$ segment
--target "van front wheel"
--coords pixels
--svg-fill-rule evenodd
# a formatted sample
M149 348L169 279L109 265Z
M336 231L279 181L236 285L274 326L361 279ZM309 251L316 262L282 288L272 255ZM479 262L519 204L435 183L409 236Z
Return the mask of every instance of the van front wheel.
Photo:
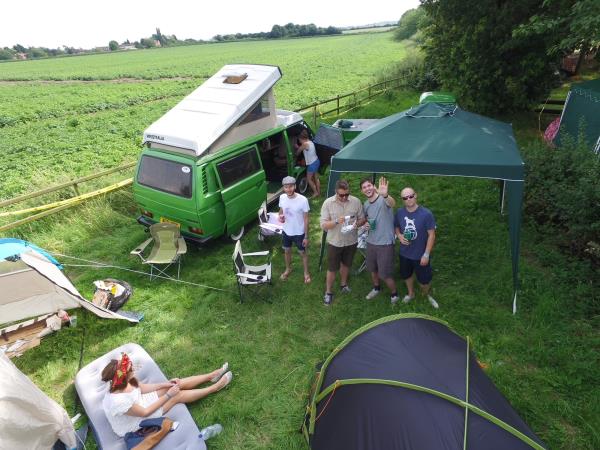
M297 190L300 194L304 194L307 192L308 188L308 183L307 178L305 173L298 181L297 186Z
M244 226L243 226L236 232L232 233L229 235L230 237L233 241L237 241L241 239L244 234L245 228L244 230Z

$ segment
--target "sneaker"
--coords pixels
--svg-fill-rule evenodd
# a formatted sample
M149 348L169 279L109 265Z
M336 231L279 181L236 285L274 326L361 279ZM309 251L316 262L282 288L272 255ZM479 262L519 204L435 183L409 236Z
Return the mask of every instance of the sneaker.
M343 285L345 286L341 286L341 292L344 293L351 293L352 290L351 289L348 285Z
M399 299L399 296L396 294L392 295L391 294L390 301L392 305L393 305L397 303Z
M435 299L430 295L427 296L428 300L433 308L438 309L439 307L439 306Z
M403 303L408 303L412 300L414 299L414 295L410 296L411 295L405 295L402 300Z
M333 299L333 294L329 293L327 293L324 295L323 302L325 306L329 306L332 303Z
M366 300L370 300L376 297L380 293L380 289L373 288L366 296L365 298Z

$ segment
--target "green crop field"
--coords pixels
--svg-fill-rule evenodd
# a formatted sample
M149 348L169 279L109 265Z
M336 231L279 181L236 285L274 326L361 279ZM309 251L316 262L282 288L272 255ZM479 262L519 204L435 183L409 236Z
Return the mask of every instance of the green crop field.
M324 273L317 268L317 250L321 235L317 217L323 198L311 199L309 260L313 283L304 285L299 258L294 254L294 271L286 283L278 279L285 265L277 238L258 243L256 225L251 226L242 240L245 251L272 250L275 281L269 293L272 303L254 300L239 304L231 260L233 244L224 238L200 248L190 246L182 265L182 279L217 289L157 280L121 269L146 270L129 252L148 236L135 221L136 210L130 189L118 192L11 231L8 236L24 238L56 254L70 278L86 299L92 298L94 280L111 277L128 281L135 290L125 309L145 313L144 321L134 327L120 321L101 320L83 310L76 310L78 327L66 328L43 339L40 345L14 360L17 366L71 415L79 412L73 382L83 347L83 365L125 342L137 342L146 348L169 378L211 370L229 360L235 378L226 390L189 406L199 427L220 421L225 431L208 443L210 449L303 450L308 449L299 431L316 367L343 339L359 327L387 315L406 312L432 315L448 322L461 335L470 337L476 357L486 366L486 373L528 425L550 448L590 450L600 448L600 395L598 387L598 316L588 317L581 306L597 299L594 269L557 251L554 236L544 236L523 221L519 313L511 315L512 276L506 216L499 214L497 184L489 180L450 177L394 177L390 178L391 192L397 198L401 187L412 184L419 192L420 202L434 211L439 232L434 253L433 293L441 307L434 311L422 296L407 304L390 305L387 291L371 303L363 299L372 286L368 272L350 278L351 294L341 294L337 285L335 302L329 309L323 306ZM305 39L231 43L0 64L0 200L137 159L143 130L224 64L239 61L280 65L284 75L275 89L279 108L292 109L370 84L406 53L402 45L392 41L390 32ZM405 109L418 102L418 92L391 92L347 116L380 118ZM517 139L525 156L529 142L537 138L537 116L525 114L502 119L514 121ZM113 268L79 267L83 260L112 264ZM353 193L361 197L358 188L359 173L350 177ZM97 448L91 435L86 442L87 449Z
M113 167L124 161L134 160L139 150L143 130L222 66L234 62L242 62L279 65L284 75L275 88L278 107L292 110L371 83L404 54L404 46L392 41L390 34L365 34L359 35L257 42L239 42L103 54L0 64L0 149L4 156L0 162L0 171L6 174L0 189L0 198L8 198L44 185L89 174L99 169Z

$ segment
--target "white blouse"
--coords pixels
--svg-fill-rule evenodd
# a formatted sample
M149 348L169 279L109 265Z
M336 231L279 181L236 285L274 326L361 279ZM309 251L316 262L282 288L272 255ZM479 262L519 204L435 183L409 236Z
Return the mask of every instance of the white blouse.
M145 408L158 400L158 395L156 391L142 394L140 388L134 388L131 392L115 393L107 392L103 400L102 406L106 416L115 434L122 437L128 432L138 431L140 422L148 418L162 417L162 407L158 408L154 413L145 417L139 417L126 414L129 409L136 403Z

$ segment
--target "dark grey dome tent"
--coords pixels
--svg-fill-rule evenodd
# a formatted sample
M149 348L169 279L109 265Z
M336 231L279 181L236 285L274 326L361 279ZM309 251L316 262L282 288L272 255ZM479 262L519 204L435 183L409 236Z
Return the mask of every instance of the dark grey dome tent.
M337 346L321 367L307 410L303 431L312 450L384 450L433 449L506 450L544 449L545 446L520 417L483 371L469 345L469 340L458 335L443 322L431 317L413 314L404 314L385 317L358 329Z

